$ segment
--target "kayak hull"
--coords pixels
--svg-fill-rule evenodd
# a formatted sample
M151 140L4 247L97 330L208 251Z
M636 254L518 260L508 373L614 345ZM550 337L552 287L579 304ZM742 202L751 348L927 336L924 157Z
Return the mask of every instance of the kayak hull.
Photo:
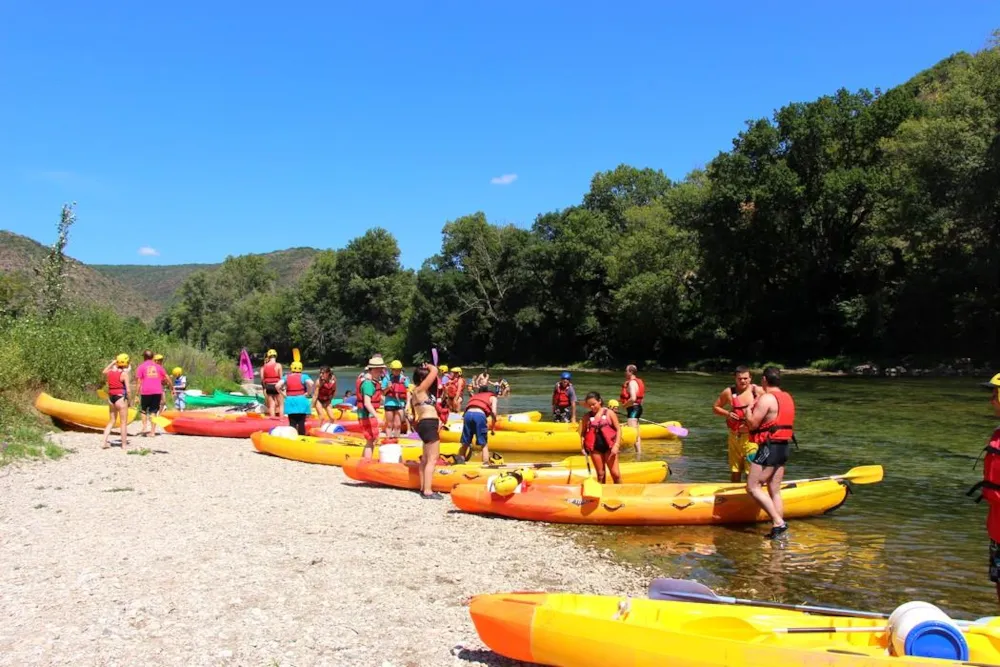
M345 435L332 435L326 438L317 438L309 436L301 436L295 439L272 436L265 432L255 432L250 437L255 447L259 452L290 460L309 463L338 466L343 466L347 458L361 458L365 440L353 436ZM401 448L403 461L417 461L422 453L422 446L405 446ZM458 446L442 446L442 455L457 454ZM377 458L379 454L379 448L376 444L373 456Z
M581 483L588 475L585 463L581 458L577 466L525 464L509 464L498 466L484 466L480 464L461 464L435 467L431 486L434 491L449 493L457 485L485 485L498 474L532 467L535 477L533 484L541 485ZM397 488L419 489L419 470L416 464L347 461L344 465L344 473L350 478ZM620 464L621 476L626 482L640 484L655 484L663 481L668 476L668 465L661 461L626 463Z
M212 395L207 395L189 394L185 395L185 406L192 408L224 407L245 405L249 403L260 404L264 402L263 396L235 395L219 391L215 391Z
M722 667L732 665L751 667L791 666L858 667L902 666L909 667L955 664L961 663L890 655L888 632L794 633L773 632L785 628L881 628L886 620L812 614L746 605L729 605L562 593L507 593L475 596L470 601L470 614L480 639L495 653L520 661L557 666L602 667L613 665L632 667ZM992 642L997 629L987 627L965 631L970 653L969 664L1000 664L1000 642ZM623 605L627 604L627 613L620 613Z
M452 503L465 512L499 515L512 518L557 523L616 525L679 525L752 523L770 520L741 484L667 484L647 485L625 484L619 485L607 484L602 487L602 497L598 499L583 499L580 485L539 486L533 484L521 492L506 496L491 493L485 486L460 485L451 492ZM836 479L786 481L782 490L785 517L791 519L818 515L834 510L846 500L848 489L846 482Z
M41 413L61 422L98 429L103 429L107 424L110 418L110 408L108 404L102 405L96 405L73 402L56 398L42 391L35 400L35 408ZM138 412L133 408L128 409L128 422L134 421ZM117 418L116 428L119 424Z
M214 419L181 417L175 418L164 428L167 432L180 435L233 438L248 438L254 433L260 431L267 431L278 426L289 426L288 418L251 417L244 416L230 419ZM319 426L320 422L314 419L307 419L306 423L307 427Z
M489 435L488 443L491 449L504 452L549 452L562 453L579 452L581 448L581 440L578 430L562 430L558 431L539 432L497 431ZM638 433L643 440L672 441L680 441L678 437L667 430L668 426L680 426L679 422L665 422L661 424L644 424L638 427ZM451 423L441 433L441 442L460 442L463 423ZM637 429L623 425L622 430L622 445L635 446Z

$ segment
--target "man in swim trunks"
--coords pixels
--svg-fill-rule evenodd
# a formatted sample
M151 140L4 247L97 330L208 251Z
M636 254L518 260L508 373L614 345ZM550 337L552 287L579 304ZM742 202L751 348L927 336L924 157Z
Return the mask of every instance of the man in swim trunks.
M754 403L763 390L753 384L750 370L745 366L740 366L735 369L734 384L721 392L713 407L714 413L726 419L728 431L727 441L728 447L728 460L731 476L731 482L738 483L742 481L742 474L749 471L749 459L753 457L757 449L757 444L750 441L746 418L747 412L753 408Z
M619 397L621 406L626 412L626 425L636 429L636 439L635 446L637 454L641 454L641 438L639 434L639 420L642 416L645 393L645 382L637 376L637 367L631 364L626 367L625 378Z
M357 389L358 407L358 420L361 426L361 432L365 439L365 444L362 455L362 460L372 460L374 447L379 435L379 424L377 411L381 406L383 397L382 388L382 378L386 370L386 366L381 356L376 355L368 361L368 372L359 376Z
M750 461L750 470L747 481L747 491L767 513L772 518L772 529L767 535L768 539L774 539L786 532L788 527L783 517L783 504L780 492L790 447L794 440L795 405L790 394L780 389L781 378L780 371L774 367L769 367L764 370L762 382L763 391L746 421L750 431L750 439L759 446Z

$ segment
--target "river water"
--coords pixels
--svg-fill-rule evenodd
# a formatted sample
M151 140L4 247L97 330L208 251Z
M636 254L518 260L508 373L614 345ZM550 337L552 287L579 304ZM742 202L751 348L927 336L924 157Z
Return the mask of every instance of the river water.
M988 538L985 531L986 505L965 496L966 490L983 476L981 466L972 467L996 423L987 392L976 385L982 380L963 378L881 379L787 375L782 385L796 398L799 451L793 450L786 480L842 473L857 465L882 464L886 479L875 485L856 486L844 506L825 516L791 521L787 539L773 542L763 539L770 525L635 528L574 526L556 528L579 539L612 549L622 560L654 566L663 576L692 577L724 594L797 603L833 604L884 611L911 600L934 602L950 613L973 618L998 613L994 588L988 577ZM644 442L642 460L661 459L670 463L672 481L728 481L725 421L710 410L719 392L731 383L731 375L643 374L647 387L644 417L657 421L677 420L690 430L682 445ZM514 394L501 401L501 411L547 410L557 373L505 372ZM616 396L623 378L619 373L575 373L574 382L579 396L596 389L607 399ZM635 460L631 451L622 460Z

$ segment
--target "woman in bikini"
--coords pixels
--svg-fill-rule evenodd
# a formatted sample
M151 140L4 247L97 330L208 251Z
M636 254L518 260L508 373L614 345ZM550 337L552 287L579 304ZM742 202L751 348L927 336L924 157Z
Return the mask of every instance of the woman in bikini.
M435 366L425 363L415 369L413 376L414 387L409 395L408 406L411 417L411 421L423 444L423 452L419 462L421 494L424 499L441 499L442 495L432 490L434 468L438 460L440 448L440 439L439 435L440 425L436 403L436 398L431 392L437 385L438 370Z
M102 371L107 380L109 409L109 421L104 430L102 449L109 448L108 438L117 418L120 422L121 446L123 451L127 449L128 397L130 390L129 367L130 359L128 354L122 353L109 363Z

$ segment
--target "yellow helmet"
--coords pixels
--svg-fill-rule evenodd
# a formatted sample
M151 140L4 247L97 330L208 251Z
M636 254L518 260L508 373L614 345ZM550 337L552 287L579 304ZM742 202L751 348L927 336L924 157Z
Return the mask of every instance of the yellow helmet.
M618 409L620 405L619 401L616 399L612 399L608 401L608 406L607 406L609 409L614 410Z
M292 361L290 368L292 372L301 372L303 369L303 364L299 361Z
M462 375L463 371L461 367L452 367L452 372L456 374Z
M269 349L266 354L265 356L269 358L270 357L277 357L277 351L273 349Z
M164 355L160 353L156 353L153 358L154 361L159 362L164 360Z
M398 360L393 360L390 365L390 369L395 370L400 370L403 368L403 364Z
M441 364L443 365L439 365L438 369L440 373L447 373L449 370L448 366Z
M183 369L180 367L174 367L171 372L172 376L177 377L181 376L183 373Z
M533 469L528 468L524 469L520 469L517 471L521 476L523 483L529 483L535 480L535 473Z
M508 496L513 494L518 486L519 482L515 476L509 473L503 473L497 477L494 483L494 493L504 496Z
M125 353L122 353L116 356L116 362L117 366L123 368L128 366L130 359L129 355Z
M1000 373L998 373L992 377L991 380L985 383L982 383L982 386L994 389L1000 388Z

